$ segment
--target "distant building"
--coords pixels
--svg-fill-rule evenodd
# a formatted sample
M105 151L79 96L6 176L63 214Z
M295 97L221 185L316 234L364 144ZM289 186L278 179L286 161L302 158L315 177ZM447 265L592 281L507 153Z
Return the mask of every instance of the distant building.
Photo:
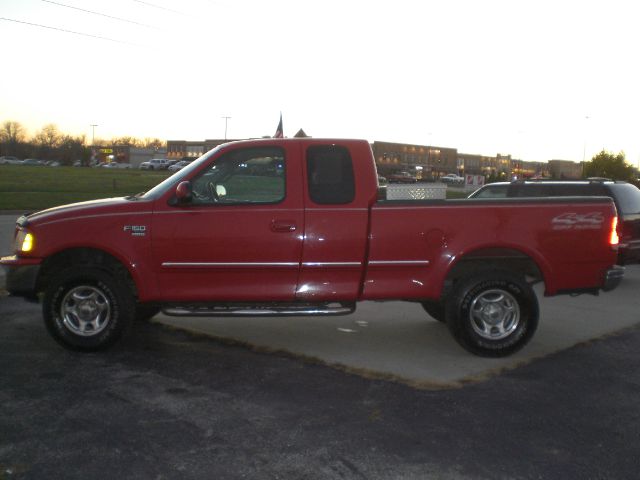
M372 144L372 148L377 167L381 175L388 175L398 172L405 171L419 179L437 178L448 173L459 173L457 149L452 148L392 143L376 141Z
M166 158L167 154L167 149L149 148L140 148L127 145L115 145L111 146L98 146L92 147L92 153L93 161L97 163L110 163L114 162L121 163L130 164L132 168L138 168L142 162L155 158Z
M560 179L580 179L583 175L583 163L566 160L550 160L548 163L550 173L553 178Z
M419 180L435 180L449 173L480 175L508 180L515 178L549 177L570 179L582 177L582 164L563 160L552 160L548 162L530 162L514 159L509 155L498 154L493 156L475 154L459 153L456 148L374 141L371 146L379 174L385 176L406 172ZM166 155L169 159L195 158L224 143L235 141L231 139L209 139L201 141L168 140ZM296 137L306 136L301 128Z
M462 166L462 169L465 174L470 174L479 175L484 173L482 170L482 162L483 156L475 154L470 154L458 153L458 164Z
M210 150L224 143L235 141L230 139L209 139L202 141L170 140L167 141L167 155L169 159L181 159L185 157L198 157Z

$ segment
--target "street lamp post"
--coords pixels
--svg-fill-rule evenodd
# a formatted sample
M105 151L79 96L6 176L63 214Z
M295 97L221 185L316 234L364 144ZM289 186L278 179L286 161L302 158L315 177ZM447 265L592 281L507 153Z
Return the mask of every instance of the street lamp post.
M582 176L584 179L585 175L586 159L586 153L587 133L587 128L588 124L587 121L589 120L589 116L585 116L584 140L583 145L583 150L582 171Z
M587 133L587 125L588 125L587 121L588 121L590 117L589 116L585 116L585 125L584 134L583 153L583 162L584 164L586 157L586 153Z
M96 145L95 144L95 127L99 126L97 125L99 124L92 124L90 125L92 128L92 146Z
M221 118L225 119L225 132L224 139L227 140L227 132L228 120L232 118L231 116L222 116Z

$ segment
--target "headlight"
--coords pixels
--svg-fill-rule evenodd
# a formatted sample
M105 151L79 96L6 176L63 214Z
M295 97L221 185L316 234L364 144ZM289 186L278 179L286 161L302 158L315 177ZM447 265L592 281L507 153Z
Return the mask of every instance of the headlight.
M25 230L20 230L16 237L15 244L15 248L14 248L16 252L30 252L33 250L35 241L33 234L30 233Z

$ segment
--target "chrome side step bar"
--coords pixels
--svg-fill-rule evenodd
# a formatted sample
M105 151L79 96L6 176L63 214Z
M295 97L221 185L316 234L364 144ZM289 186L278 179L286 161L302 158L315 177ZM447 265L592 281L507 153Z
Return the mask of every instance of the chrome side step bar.
M347 315L353 313L356 307L354 303L333 302L321 304L291 303L248 304L178 304L166 307L162 309L162 313L169 316L221 316L225 317L238 316L280 316Z

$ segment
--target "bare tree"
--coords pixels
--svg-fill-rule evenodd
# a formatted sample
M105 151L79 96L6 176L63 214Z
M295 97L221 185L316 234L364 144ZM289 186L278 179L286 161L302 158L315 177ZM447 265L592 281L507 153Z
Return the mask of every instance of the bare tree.
M55 148L59 146L62 140L62 136L55 124L46 124L34 137L34 141L38 146L48 148L46 149L51 149Z
M32 140L32 154L41 159L54 159L59 160L58 156L59 154L58 150L63 140L63 136L59 131L55 124L48 124L35 134Z
M150 138L148 137L143 140L143 144L145 148L150 148L157 149L166 148L166 142L161 140L157 138Z
M0 128L0 155L8 155L17 156L21 158L28 154L28 145L25 141L25 130L20 123L13 121L5 121Z
M112 139L111 143L114 145L124 145L134 147L140 147L142 144L140 140L134 137L130 136L124 136L120 137L117 137Z
M64 135L61 139L59 147L57 149L57 155L59 160L65 165L70 165L75 161L80 160L83 165L86 165L91 155L91 149L85 145L86 139L84 135L76 137L68 135Z
M23 127L19 122L11 121L5 121L2 125L0 132L0 140L4 143L12 144L23 142L26 136L25 131Z

